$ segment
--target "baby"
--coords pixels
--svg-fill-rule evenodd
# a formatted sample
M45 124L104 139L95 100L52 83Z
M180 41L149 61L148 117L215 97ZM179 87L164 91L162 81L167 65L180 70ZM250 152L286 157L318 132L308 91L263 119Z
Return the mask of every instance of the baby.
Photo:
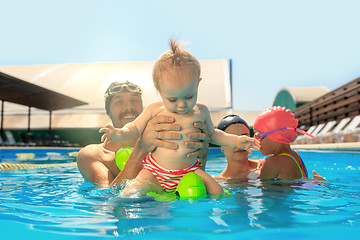
M259 150L260 145L258 140L245 136L240 136L229 134L214 128L208 108L203 104L197 103L198 87L201 79L200 74L200 63L193 55L186 51L179 48L179 44L175 40L170 40L170 50L161 55L154 65L153 70L153 79L154 85L161 97L163 101L153 103L148 106L139 117L132 122L127 124L121 130L108 125L99 130L105 134L102 137L102 141L114 141L119 142L132 139L137 139L142 133L149 120L158 115L166 115L174 118L181 127L180 133L183 137L179 140L175 141L179 146L178 150L173 150L162 148L158 148L147 156L143 163L144 168L140 172L135 181L140 178L159 185L160 184L165 191L173 192L182 176L189 172L194 172L200 176L204 182L208 194L217 194L223 191L220 185L204 171L200 169L201 163L197 161L196 157L187 159L186 154L193 151L185 146L185 136L189 133L194 131L193 122L202 122L206 123L211 143L218 145L225 146L238 147L247 150L251 152L251 148Z

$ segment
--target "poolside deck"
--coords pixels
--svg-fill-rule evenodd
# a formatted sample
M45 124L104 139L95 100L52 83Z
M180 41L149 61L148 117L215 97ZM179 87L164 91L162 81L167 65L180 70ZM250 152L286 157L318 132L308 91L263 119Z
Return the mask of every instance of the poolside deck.
M318 98L295 109L293 112L295 116L299 121L299 125L302 129L307 130L312 126L318 125L322 123L327 123L334 120L339 122L343 119L348 117L352 118L360 114L360 110L359 106L360 100L360 77L347 83L328 93L323 95Z
M329 151L351 151L360 152L360 142L349 142L345 143L337 143L317 144L305 144L291 145L292 149L297 150L310 150Z

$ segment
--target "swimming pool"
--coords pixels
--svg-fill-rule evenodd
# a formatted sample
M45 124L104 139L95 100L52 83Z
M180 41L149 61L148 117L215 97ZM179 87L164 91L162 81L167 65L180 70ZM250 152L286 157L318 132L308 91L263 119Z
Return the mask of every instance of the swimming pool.
M360 174L360 153L318 152L300 152L309 170L315 169L322 175L326 176L328 181L323 183L310 180L302 181L278 182L263 183L256 181L225 184L224 186L236 195L228 198L214 199L182 200L168 203L157 202L149 198L129 199L119 199L109 188L96 186L83 180L76 166L64 167L53 167L38 169L25 169L0 172L0 226L2 239L80 239L126 238L135 239L214 239L221 237L227 239L307 239L333 239L345 236L353 237L360 233ZM31 160L20 159L12 152L1 152L2 161L63 162L74 161L75 157L68 150L60 151L51 150L52 154L45 154L50 150L39 150ZM207 167L209 174L218 174L225 166L225 159L220 151L216 149L210 152ZM256 160L261 155L257 152L250 157ZM19 151L15 153L30 153Z

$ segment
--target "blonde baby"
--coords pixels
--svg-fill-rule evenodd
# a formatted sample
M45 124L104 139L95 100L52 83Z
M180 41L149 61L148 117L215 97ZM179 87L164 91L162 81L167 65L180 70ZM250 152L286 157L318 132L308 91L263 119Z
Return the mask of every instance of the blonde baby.
M193 151L185 146L186 137L188 133L199 130L193 127L194 122L203 122L207 125L207 129L210 137L210 142L217 145L225 146L238 147L247 150L251 152L251 148L259 149L260 146L258 140L245 136L239 136L226 133L220 130L215 129L211 120L208 108L203 104L197 103L198 89L199 83L201 79L200 74L200 63L194 56L187 51L180 49L179 44L175 40L170 40L170 50L161 55L154 65L153 70L153 82L161 97L162 101L152 103L145 109L141 115L132 122L127 124L123 128L118 129L108 125L99 131L103 132L102 141L111 141L120 142L138 138L142 133L148 121L158 115L166 115L174 118L176 122L181 126L181 131L182 139L174 141L180 146L177 150L172 150L158 147L155 151L149 153L143 162L143 168L135 180L146 180L156 185L160 185L163 189L169 192L173 192L182 176L189 172L194 172L200 176L204 182L208 194L217 194L223 191L220 185L210 176L200 168L201 164L196 157L191 158L187 158L186 154ZM141 184L147 190L154 190L145 187Z

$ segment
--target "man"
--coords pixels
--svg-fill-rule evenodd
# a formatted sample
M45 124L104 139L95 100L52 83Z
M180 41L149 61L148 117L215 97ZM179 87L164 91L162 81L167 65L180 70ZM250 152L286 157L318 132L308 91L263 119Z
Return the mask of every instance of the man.
M148 153L152 151L157 147L162 147L172 149L178 149L177 144L163 140L170 140L179 139L183 137L175 132L180 130L180 126L176 124L175 119L164 116L156 116L147 125L142 135L137 142L127 142L123 143L113 142L106 142L99 144L92 144L87 146L80 150L77 159L78 168L85 180L100 185L110 185L120 182L124 179L132 179L136 177L138 173L142 168L142 161ZM132 121L142 112L143 106L141 97L142 91L139 86L127 81L125 82L115 82L110 85L105 93L105 106L106 112L115 127L119 128ZM187 137L193 141L188 141L184 143L189 147L194 148L194 152L188 154L188 157L198 156L205 166L209 138L206 130L206 126L202 123L195 123L194 126L200 129L204 133L190 133ZM117 166L115 160L115 154L120 148L126 146L134 146L133 152L121 172Z

